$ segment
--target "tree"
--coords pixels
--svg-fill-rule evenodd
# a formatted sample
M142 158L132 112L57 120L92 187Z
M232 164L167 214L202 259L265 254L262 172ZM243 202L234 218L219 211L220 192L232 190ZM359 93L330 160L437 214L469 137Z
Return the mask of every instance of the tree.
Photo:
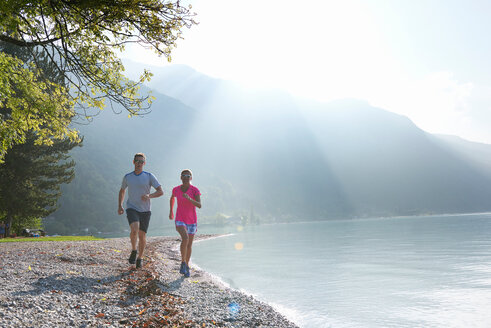
M0 165L0 208L2 212L0 216L4 217L10 228L14 227L17 233L25 224L38 225L42 217L46 217L57 209L57 201L60 195L60 188L62 183L69 183L74 177L74 161L68 161L69 157L68 152L81 143L78 141L74 142L66 138L62 140L54 140L52 145L35 145L37 137L35 131L29 131L26 136L26 142L14 146L6 155L4 163Z
M0 162L12 146L26 141L26 133L30 130L36 131L36 144L50 144L55 139L69 138L74 142L78 136L77 131L69 126L71 120L90 120L98 111L106 107L106 100L115 112L114 104L120 104L131 116L143 113L150 107L152 97L138 95L139 85L151 78L151 73L145 70L138 81L131 81L123 75L124 68L115 51L124 51L126 44L135 43L151 49L170 60L171 51L180 37L182 29L196 24L189 8L180 6L179 1L147 0L4 0L0 2L0 41L28 49L31 53L32 62L27 64L19 58L0 52ZM45 79L39 58L47 58L51 64L51 69L63 78L63 83L55 83Z
M47 216L55 210L60 193L60 184L70 182L74 178L73 161L67 161L69 157L67 153L82 141L78 138L72 142L69 138L58 139L49 137L49 144L39 144L39 134L44 132L31 126L27 126L28 130L24 135L24 143L13 146L6 155L4 163L0 163L0 218L6 218L9 229L19 232L25 227L33 228L41 226L41 217ZM31 65L35 60L40 68L38 75L45 85L64 84L64 77L53 69L53 63L41 53L36 56L29 49L5 43L0 41L1 54L17 59L25 65ZM69 122L73 116L67 105L62 103L58 103L59 108L58 117L61 122ZM6 108L2 114L4 118L12 118L12 111ZM46 119L41 127L47 126L49 128L53 123ZM23 99L30 99L31 94L26 93ZM19 108L28 108L27 105L19 104ZM19 84L15 90L19 93ZM44 114L41 110L40 115Z

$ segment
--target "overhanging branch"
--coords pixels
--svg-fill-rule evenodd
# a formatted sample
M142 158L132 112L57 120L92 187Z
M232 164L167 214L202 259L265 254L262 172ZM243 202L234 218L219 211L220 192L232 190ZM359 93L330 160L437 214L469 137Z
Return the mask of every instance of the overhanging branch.
M20 40L4 35L0 34L0 41L8 42L17 46L26 47L31 47L40 46L44 45L51 44L61 39L60 37L56 38L49 39L41 41L30 41Z

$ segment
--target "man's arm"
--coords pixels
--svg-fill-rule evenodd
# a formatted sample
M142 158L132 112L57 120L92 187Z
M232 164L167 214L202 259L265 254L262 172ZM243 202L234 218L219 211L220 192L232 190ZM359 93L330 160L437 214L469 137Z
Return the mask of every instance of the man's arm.
M145 200L153 198L157 198L163 195L164 193L161 186L159 186L155 189L157 190L153 193L142 195L142 200Z
M164 193L161 186L159 186L157 187L155 192L151 194L149 194L149 198L156 198L161 197Z
M122 205L124 200L125 194L126 189L121 188L119 192L118 203L118 214L121 215L124 213L124 210Z

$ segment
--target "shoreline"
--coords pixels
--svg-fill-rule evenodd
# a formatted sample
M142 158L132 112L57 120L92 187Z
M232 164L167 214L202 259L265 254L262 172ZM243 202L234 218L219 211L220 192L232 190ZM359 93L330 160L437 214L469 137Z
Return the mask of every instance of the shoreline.
M177 249L180 239L176 237L148 237L146 253L143 259L143 268L136 270L127 261L130 248L129 237L92 241L17 243L2 243L0 265L0 327L159 327L166 326L191 327L297 327L271 306L239 291L223 285L204 270L194 267L188 279L179 274L180 257ZM197 235L196 240L204 240L217 235Z

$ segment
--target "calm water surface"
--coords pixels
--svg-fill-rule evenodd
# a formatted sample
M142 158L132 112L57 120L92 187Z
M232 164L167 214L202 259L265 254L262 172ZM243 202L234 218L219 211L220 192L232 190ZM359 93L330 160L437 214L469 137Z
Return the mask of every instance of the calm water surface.
M229 236L198 242L193 249L193 262L221 279L232 287L254 295L259 299L272 305L301 327L491 327L491 214L414 217L406 218L374 219L269 225L247 227Z

